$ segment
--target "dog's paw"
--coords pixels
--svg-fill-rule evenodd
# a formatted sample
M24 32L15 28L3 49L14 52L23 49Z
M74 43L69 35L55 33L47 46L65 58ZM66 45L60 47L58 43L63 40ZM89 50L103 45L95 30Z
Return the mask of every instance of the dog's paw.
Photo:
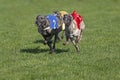
M69 44L69 42L64 42L63 44L64 46Z
M45 39L43 43L44 43L45 46L47 43L47 41Z
M52 54L56 51L53 49L48 52L51 54Z

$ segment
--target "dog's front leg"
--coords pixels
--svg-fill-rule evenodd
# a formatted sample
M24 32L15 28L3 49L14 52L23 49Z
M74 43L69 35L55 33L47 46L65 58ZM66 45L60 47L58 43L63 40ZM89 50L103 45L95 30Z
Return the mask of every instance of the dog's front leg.
M69 43L69 38L70 40L69 36L66 36L66 41L62 44L64 45L68 45Z
M64 45L68 45L69 43L70 38L70 34L69 33L65 33L66 39L66 41L62 44Z
M75 47L77 51L77 52L81 52L80 51L79 47L73 38L70 38L70 39Z
M50 49L50 53L53 53L54 51L52 45L52 39L53 35L48 36L50 37L46 37L47 42L47 46L48 45Z
M47 41L47 45L48 45L50 49L50 53L53 53L54 51L54 49L52 47L52 41L50 40L51 41Z
M56 47L56 42L58 38L58 33L56 28L55 33L53 46L54 51Z

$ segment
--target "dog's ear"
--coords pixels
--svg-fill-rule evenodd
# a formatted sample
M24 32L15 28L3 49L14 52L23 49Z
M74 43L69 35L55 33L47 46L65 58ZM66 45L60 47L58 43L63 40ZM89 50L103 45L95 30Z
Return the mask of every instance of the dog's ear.
M36 17L36 21L37 20L43 15L39 15Z
M59 11L53 11L54 15L55 14L59 13Z
M71 22L73 19L72 15L69 15Z

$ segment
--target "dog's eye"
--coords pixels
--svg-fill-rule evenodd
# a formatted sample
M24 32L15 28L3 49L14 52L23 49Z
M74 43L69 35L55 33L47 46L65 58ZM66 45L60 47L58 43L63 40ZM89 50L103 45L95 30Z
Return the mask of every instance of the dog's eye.
M39 19L44 19L42 17Z

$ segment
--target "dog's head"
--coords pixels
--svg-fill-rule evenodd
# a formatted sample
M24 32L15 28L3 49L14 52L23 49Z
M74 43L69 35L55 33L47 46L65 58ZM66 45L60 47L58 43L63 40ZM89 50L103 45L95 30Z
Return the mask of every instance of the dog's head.
M45 16L39 15L36 17L36 22L35 23L38 27L42 27L46 24L46 20Z
M57 17L61 17L61 13L59 11L55 11L53 12Z
M53 12L54 14L58 19L59 26L61 26L63 23L63 18L60 12L59 11L55 11Z
M39 15L36 17L35 25L36 24L38 28L38 32L44 35L47 35L49 33L45 30L49 25L48 21L46 17L47 16Z
M70 24L73 19L72 15L68 14L65 14L63 18L63 20L66 25L70 25Z

